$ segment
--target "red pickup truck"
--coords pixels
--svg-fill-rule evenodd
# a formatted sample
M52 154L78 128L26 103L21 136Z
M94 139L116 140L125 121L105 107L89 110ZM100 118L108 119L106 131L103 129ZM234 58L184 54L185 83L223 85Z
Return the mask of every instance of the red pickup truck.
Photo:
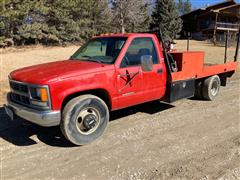
M212 100L217 96L220 86L226 86L226 79L232 75L235 71L237 66L237 60L238 48L237 46L235 61L216 65L204 65L204 52L166 52L166 49L157 35L150 33L133 33L131 34L113 34L101 35L90 39L87 43L82 46L67 60L60 61L37 65L16 70L10 73L9 80L11 90L7 96L7 105L5 105L6 113L12 118L16 115L36 124L43 126L53 126L60 125L62 131L64 135L68 140L77 145L81 145L89 143L99 137L104 131L109 121L109 111L117 110L153 100L160 100L168 102L172 102L184 98L192 97L195 95L204 99Z

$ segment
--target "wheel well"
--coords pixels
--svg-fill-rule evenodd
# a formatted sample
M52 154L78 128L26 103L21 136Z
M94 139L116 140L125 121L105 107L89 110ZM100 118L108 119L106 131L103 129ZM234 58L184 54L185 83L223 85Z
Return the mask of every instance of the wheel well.
M94 95L100 98L105 102L109 109L110 111L111 107L111 99L109 94L106 90L102 89L95 89L93 90L89 90L78 92L71 94L64 98L63 103L62 101L61 111L62 111L66 104L72 99L81 95L88 94Z

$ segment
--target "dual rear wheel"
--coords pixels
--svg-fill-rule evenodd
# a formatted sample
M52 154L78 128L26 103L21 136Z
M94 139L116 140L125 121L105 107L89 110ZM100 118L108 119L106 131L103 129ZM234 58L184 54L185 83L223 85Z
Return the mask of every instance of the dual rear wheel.
M195 97L200 98L198 99L203 99L212 101L213 100L217 97L218 94L220 89L221 83L220 79L218 75L214 75L202 81L199 81L196 86Z

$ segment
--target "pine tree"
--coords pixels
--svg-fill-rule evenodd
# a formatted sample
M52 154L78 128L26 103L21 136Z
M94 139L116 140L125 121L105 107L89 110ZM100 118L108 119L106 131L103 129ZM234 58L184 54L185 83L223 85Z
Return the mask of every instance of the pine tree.
M44 0L36 1L27 0L23 0L16 6L17 10L20 14L19 18L18 16L19 23L20 21L19 26L18 26L14 35L15 40L19 40L22 44L27 43L33 44L31 43L37 44L48 39L48 35L47 37L48 31L47 16L49 8L45 6L46 1Z
M191 12L192 8L192 6L190 0L186 0L186 2L184 4L184 14L186 14L190 12Z
M41 0L37 1L29 0L0 0L0 9L2 13L0 17L0 45L4 45L5 39L13 39L18 44L45 43L43 44L56 43L60 44L67 42L81 41L101 32L111 31L111 23L110 25L111 12L107 0L64 0Z
M177 8L179 12L180 15L186 14L190 12L191 12L192 6L190 0L186 0L184 1L182 0L178 0L177 4Z
M110 29L111 29L110 22L109 18L111 17L110 10L108 7L108 0L81 0L83 1L76 0L72 0L67 3L61 0L52 0L50 6L52 7L50 15L49 24L56 29L56 34L58 38L59 38L61 42L70 42L86 40L90 37L99 33L105 32Z
M184 14L183 10L184 12L184 5L183 0L178 0L177 7L180 15L183 15Z
M107 0L95 0L93 4L89 10L91 11L91 16L92 24L91 28L94 29L94 34L98 34L110 32L112 31L111 21L112 22L113 15L110 8L109 7L109 1Z
M181 30L182 26L182 22L180 18L175 4L173 0L157 0L155 6L154 10L152 14L152 21L150 25L150 28L153 29L157 29L160 27L162 31L164 38L164 40L167 40L172 41Z
M145 31L148 29L149 23L150 18L148 14L148 9L147 5L144 0L137 0L139 1L131 0L112 0L112 5L114 20L113 24L114 24L116 28L115 31L118 32L125 33L126 31L128 32Z
M44 34L42 30L42 29L46 29L45 22L43 22L44 16L43 14L47 11L47 9L44 5L44 0L39 1L23 0L9 0L5 1L0 1L1 5L2 18L4 19L4 23L5 31L4 30L3 35L5 38L9 38L13 40L18 44L19 43L24 45L25 41L29 41L38 42L38 39L42 39Z

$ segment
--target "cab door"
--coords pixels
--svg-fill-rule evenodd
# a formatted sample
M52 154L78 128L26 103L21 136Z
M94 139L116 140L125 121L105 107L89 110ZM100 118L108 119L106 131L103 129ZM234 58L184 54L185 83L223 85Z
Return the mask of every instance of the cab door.
M141 59L141 56L146 55L150 55L152 58L153 64L152 69L151 71L141 72L143 73L142 75L143 79L142 80L143 82L141 90L145 97L148 99L152 100L162 98L160 97L164 96L166 88L166 70L165 65L163 59L164 58L160 59L161 55L156 52L160 52L161 51L157 51L157 47L152 38L148 37L150 38L142 38L142 43L145 45L143 45L147 50L148 48L148 52L140 54L139 56Z
M142 80L142 73L139 66L125 66L127 67L122 66L122 68L118 69L117 74L117 83L118 101L118 106L122 108L137 104L141 102L140 98L141 98L140 94L142 89L141 89L143 81Z
M163 64L159 63L159 59L156 50L155 46L151 37L146 37L142 38L134 38L128 48L123 58L119 69L117 69L117 79L118 101L118 106L122 108L125 107L145 102L160 98L164 94L163 90L166 86L163 73L165 69L163 68ZM152 56L153 62L153 67L152 71L143 72L141 66L141 56L148 55Z

